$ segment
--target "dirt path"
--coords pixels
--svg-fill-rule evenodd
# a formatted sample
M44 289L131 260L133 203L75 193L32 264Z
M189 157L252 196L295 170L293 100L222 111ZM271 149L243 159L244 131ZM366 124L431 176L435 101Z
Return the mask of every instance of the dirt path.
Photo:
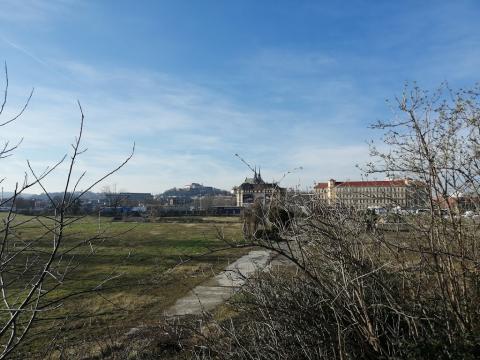
M250 276L257 270L265 268L270 260L271 252L264 250L253 250L240 258L230 265L223 271L211 279L193 289L184 297L178 300L173 306L166 310L165 316L178 316L190 314L200 314L204 311L209 311L221 304L233 295L244 283L246 278Z

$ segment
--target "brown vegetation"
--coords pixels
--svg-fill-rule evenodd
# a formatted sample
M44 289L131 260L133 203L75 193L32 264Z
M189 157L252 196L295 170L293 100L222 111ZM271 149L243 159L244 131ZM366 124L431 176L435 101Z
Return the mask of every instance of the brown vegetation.
M417 88L407 89L397 101L398 116L392 121L378 123L374 127L384 131L387 153L372 148L373 161L366 170L370 174L380 173L389 176L413 178L425 184L428 212L423 215L397 214L395 221L403 227L372 228L368 226L366 214L342 206L328 207L313 199L291 197L275 205L291 215L288 222L272 220L273 207L251 210L256 217L247 227L251 244L273 250L288 260L292 267L273 268L248 281L241 294L230 303L236 315L226 320L212 320L207 327L199 328L204 335L202 344L190 347L189 355L201 359L278 359L443 358L472 359L480 357L480 257L478 252L479 222L458 216L456 209L441 212L437 199L462 193L479 197L480 173L479 143L480 135L480 108L478 90L453 92L445 86L431 96ZM252 231L252 227L266 229L269 231ZM270 237L273 228L277 237Z

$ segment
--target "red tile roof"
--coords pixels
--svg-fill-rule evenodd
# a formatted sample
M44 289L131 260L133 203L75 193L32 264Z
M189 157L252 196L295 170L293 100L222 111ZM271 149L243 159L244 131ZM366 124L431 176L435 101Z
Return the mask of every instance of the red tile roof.
M359 181L335 182L335 186L350 187L373 187L396 186L402 186L406 184L405 180L385 180L381 181ZM328 187L328 183L318 183L315 187L315 189L324 189Z

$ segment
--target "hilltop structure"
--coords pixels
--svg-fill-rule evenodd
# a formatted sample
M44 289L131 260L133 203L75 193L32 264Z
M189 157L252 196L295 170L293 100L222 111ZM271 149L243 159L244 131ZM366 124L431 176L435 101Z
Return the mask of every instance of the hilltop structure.
M353 181L339 182L334 179L330 179L327 183L319 183L314 187L317 198L322 201L330 205L340 204L358 209L364 209L378 207L390 208L394 207L409 208L417 208L424 207L426 198L425 187L422 183L410 179L406 179L375 181Z
M192 183L187 185L182 188L174 188L167 190L161 194L157 195L157 200L170 205L185 205L193 203L196 200L204 198L209 197L215 198L221 196L232 196L228 191L223 190L210 186L205 186L201 184L197 183Z
M262 179L260 169L258 171L254 169L254 178L245 178L244 182L239 186L233 188L236 199L237 207L247 207L252 205L255 203L260 203L264 205L268 204L275 198L281 197L285 195L287 189L279 187L277 183L267 183Z

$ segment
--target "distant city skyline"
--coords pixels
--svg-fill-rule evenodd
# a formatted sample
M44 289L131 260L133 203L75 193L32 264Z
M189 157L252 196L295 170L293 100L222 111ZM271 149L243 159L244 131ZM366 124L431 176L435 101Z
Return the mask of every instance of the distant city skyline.
M353 0L339 3L324 1L144 1L136 3L124 1L1 0L0 25L0 59L8 64L10 85L6 116L21 108L32 87L35 91L29 108L18 121L0 129L0 140L14 143L23 138L22 144L12 157L0 160L3 191L11 191L17 181L21 183L28 159L39 172L62 157L77 134L80 116L76 101L80 101L85 113L84 146L89 149L80 159L76 174L87 171L85 185L122 162L135 142L136 154L127 166L93 190L98 191L107 183L125 191L159 193L167 189L194 182L229 190L250 175L249 170L234 154L239 154L252 165L260 166L265 181L278 181L291 169L302 167L283 178L282 186L308 188L331 177L343 180L360 178L360 171L354 166L368 161L368 141L379 135L368 128L371 123L394 116L385 101L401 93L405 83L417 82L422 88L433 89L446 80L453 88L472 87L480 78L480 4L476 1L408 1L396 2ZM46 182L48 191L62 190L64 167ZM27 192L40 193L39 188Z

